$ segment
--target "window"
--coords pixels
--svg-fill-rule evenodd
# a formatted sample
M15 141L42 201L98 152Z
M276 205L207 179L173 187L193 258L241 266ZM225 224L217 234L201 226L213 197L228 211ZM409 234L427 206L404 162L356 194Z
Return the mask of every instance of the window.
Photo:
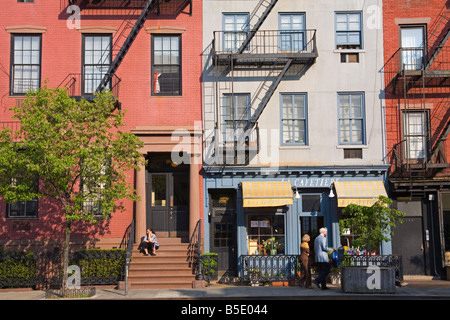
M25 95L30 89L35 90L39 89L40 85L41 69L41 35L22 35L16 34L12 36L12 54L11 59L12 63L11 68L11 78L10 89L11 95Z
M14 202L7 204L7 218L33 218L37 217L38 205L38 200L39 199L35 198L31 200ZM30 189L38 189L38 178ZM13 179L11 183L13 187L16 183L17 179Z
M404 130L404 137L406 141L405 146L405 151L407 159L415 159L420 160L425 158L426 154L426 139L425 139L427 127L427 114L424 112L417 111L419 112L403 112Z
M152 69L152 95L159 96L176 96L181 95L181 35L152 35L152 62L153 60Z
M101 199L107 197L102 193L106 186L110 184L110 177L108 173L109 169L111 166L111 161L107 160L104 165L100 169L100 171L94 174L94 170L89 175L81 176L80 181L80 192L82 192L86 200L82 203L82 210L87 213L91 213L100 218L102 215L102 209L100 201ZM84 171L87 171L86 167Z
M223 41L223 47L225 51L234 51L238 50L243 42L246 38L249 30L249 22L248 24L249 17L249 13L239 13L237 14L227 13L223 15L224 32Z
M279 43L280 51L302 51L305 45L305 15L301 13L295 13L290 14L284 13L279 15L279 24L280 36Z
M302 196L302 212L321 212L321 196L319 195L309 195L305 194L303 195Z
M245 126L250 119L250 93L240 93L238 94L224 94L223 98L222 115L222 132L223 142L234 142L243 132Z
M343 13L336 13L336 49L362 49L362 16L360 12L345 12Z
M267 214L255 215L247 215L248 251L250 255L256 255L285 254L285 215L271 215Z
M364 95L361 93L340 93L338 96L339 120L339 144L364 144L365 119L364 102Z
M111 35L83 35L83 66L82 70L83 74L83 86L82 90L83 94L91 94L95 93L102 80L109 69L111 62Z
M425 26L401 26L400 34L401 38L401 48L402 70L420 70L423 64L424 50L424 40Z
M281 135L283 144L294 144L307 145L307 111L306 94L296 93L291 94L281 94L281 125L282 131Z
M343 63L358 63L359 61L359 53L354 53L347 52L339 54L341 57L340 62Z

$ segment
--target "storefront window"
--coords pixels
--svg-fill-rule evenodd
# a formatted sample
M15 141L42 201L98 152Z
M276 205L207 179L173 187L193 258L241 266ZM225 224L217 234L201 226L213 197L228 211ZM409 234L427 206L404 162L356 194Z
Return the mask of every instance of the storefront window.
M247 222L248 246L248 251L250 255L266 255L285 254L285 232L284 215L247 215Z

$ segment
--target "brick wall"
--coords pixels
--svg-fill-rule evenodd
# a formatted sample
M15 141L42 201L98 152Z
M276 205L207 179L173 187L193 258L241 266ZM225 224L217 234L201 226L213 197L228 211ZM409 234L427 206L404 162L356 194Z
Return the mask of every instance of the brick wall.
M430 0L426 1L414 0L388 0L383 2L383 24L384 46L384 59L386 63L400 47L399 28L399 23L408 23L428 21L427 25L427 29L429 29L444 6L450 6L448 0ZM401 128L401 110L406 105L402 95L391 95L388 89L386 92L386 121L387 151L391 152L394 145L402 140ZM442 99L442 93L446 93L444 88L435 88L434 91L428 90L431 94L426 97L426 103L425 108L429 109L431 114L433 114L433 110L437 109ZM439 125L437 122L432 122L431 135L433 136ZM386 87L393 76L385 74ZM420 100L413 101L409 100L406 103L420 105ZM392 152L389 156L392 157Z
M201 0L193 0L193 13L189 15L189 6L175 18L171 16L166 19L162 16L151 14L116 73L121 80L119 96L123 109L127 110L125 118L126 128L130 130L138 126L159 126L170 125L191 127L195 121L201 121L201 91L202 9ZM16 104L16 97L9 97L10 49L11 35L6 28L13 26L35 26L47 28L42 35L42 49L41 76L42 82L47 79L49 87L57 87L69 73L81 73L82 35L79 30L72 30L67 27L67 20L70 16L58 0L39 0L34 3L17 3L17 0L3 0L2 4L3 8L0 12L0 41L2 45L0 49L0 121L10 121L12 114L8 109ZM151 34L146 32L146 28L162 26L178 27L182 29L182 97L152 97L150 92L151 84ZM8 243L12 240L41 239L59 239L63 237L63 226L61 214L56 202L50 199L39 200L38 218L22 220L6 219L6 205L0 201L0 243ZM117 246L133 217L133 202L124 201L125 212L114 213L111 219L90 227L80 223L74 223L73 239L89 238L95 242L113 239ZM119 15L114 16L105 10L101 10L87 14L81 13L81 27L92 26L99 26L119 28L124 18ZM133 172L130 172L130 182L133 183Z

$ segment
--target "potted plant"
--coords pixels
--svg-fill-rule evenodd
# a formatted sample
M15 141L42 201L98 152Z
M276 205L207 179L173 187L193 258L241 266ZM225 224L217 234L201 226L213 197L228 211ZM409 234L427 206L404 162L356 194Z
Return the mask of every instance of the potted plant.
M393 200L380 195L378 199L371 207L352 204L343 209L344 218L339 221L339 225L341 232L349 229L354 237L352 242L354 247L360 250L363 249L370 254L379 248L383 241L390 241L397 223L402 223L402 219L406 214L390 207ZM391 293L395 292L395 274L392 267L379 267L376 271L380 273L377 276L378 285L366 285L375 278L371 277L374 266L352 266L344 264L341 268L341 285L344 292L369 293Z
M203 252L201 261L203 274L205 275L208 280L208 282L211 280L217 280L218 278L218 254L216 253L204 253Z
M263 246L265 250L266 254L275 255L277 254L277 250L281 247L281 244L275 240L275 237L272 237L268 239L263 241Z

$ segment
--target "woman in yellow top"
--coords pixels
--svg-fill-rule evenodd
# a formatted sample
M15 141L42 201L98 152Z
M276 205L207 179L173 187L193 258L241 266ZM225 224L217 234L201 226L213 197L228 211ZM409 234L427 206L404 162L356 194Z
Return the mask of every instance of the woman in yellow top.
M311 282L311 271L309 258L310 250L309 245L310 237L307 233L302 237L302 241L300 247L301 254L300 255L300 260L302 264L302 273L300 278L299 285L308 288L312 289Z

